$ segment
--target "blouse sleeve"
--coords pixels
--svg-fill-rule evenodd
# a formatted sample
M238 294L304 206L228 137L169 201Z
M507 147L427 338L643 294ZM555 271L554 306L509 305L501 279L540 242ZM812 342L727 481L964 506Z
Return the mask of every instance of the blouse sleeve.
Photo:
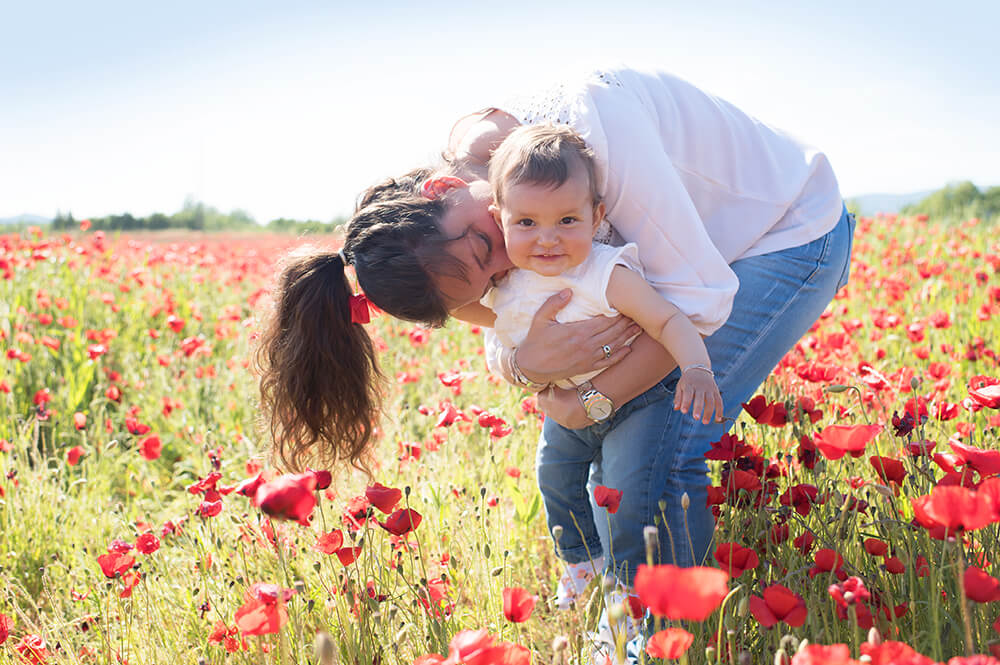
M594 83L590 85L577 119L582 126L578 129L597 154L599 168L603 171L605 199L609 221L624 239L637 245L647 281L664 297L686 314L702 334L709 335L723 325L728 317L740 282L712 241L661 139L659 122L637 94L619 85Z

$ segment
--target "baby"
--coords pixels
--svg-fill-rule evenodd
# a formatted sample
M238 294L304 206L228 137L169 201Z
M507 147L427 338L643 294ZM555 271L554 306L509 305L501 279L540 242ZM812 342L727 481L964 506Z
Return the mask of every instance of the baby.
M580 136L567 126L537 125L519 127L506 138L490 160L489 179L495 200L491 210L504 235L507 254L516 268L484 296L480 303L495 313L494 329L500 341L508 348L516 348L526 335L536 310L549 296L570 287L574 295L556 317L564 323L600 315L629 317L666 348L683 371L675 392L674 407L708 424L714 415L721 420L723 406L706 347L692 322L645 281L636 244L614 247L594 242L594 235L604 218L605 208L597 185L593 153ZM596 423L611 419L615 406L589 382L600 370L557 383L560 387L577 389L588 416ZM567 573L561 580L556 603L565 608L586 585L588 574L603 567L603 561L567 562ZM560 549L577 549L582 544L573 522L573 514L583 514L558 505L542 487L550 529L561 524ZM573 477L586 478L585 468Z

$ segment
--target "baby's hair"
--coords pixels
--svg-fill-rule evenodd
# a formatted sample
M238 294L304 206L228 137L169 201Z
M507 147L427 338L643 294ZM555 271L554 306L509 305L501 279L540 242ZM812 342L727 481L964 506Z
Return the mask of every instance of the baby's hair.
M363 324L352 322L350 308L351 287L346 264L353 264L358 284L372 304L395 317L440 326L448 319L448 309L435 284L435 275L464 276L464 265L445 250L449 239L442 234L437 224L447 208L445 199L429 200L418 194L421 184L434 173L429 169L417 169L399 178L389 179L370 188L360 197L355 214L349 222L342 254L327 248L306 247L285 257L254 357L259 376L264 428L270 436L272 457L283 467L299 471L309 464L328 469L345 463L368 472L375 428L382 412L381 401L384 380L378 366L374 344Z
M510 186L525 183L544 185L557 188L564 184L576 168L584 168L587 176L593 205L600 203L601 199L597 181L594 152L574 130L565 125L542 124L521 126L509 134L493 154L490 160L488 175L496 205L502 206L505 193Z

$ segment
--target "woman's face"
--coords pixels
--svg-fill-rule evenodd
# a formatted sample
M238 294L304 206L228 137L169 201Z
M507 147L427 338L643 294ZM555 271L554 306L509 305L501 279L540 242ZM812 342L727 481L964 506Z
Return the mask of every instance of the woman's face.
M502 234L489 209L492 197L488 183L481 181L471 181L467 187L453 189L447 193L448 209L439 223L442 233L452 241L448 244L448 252L464 264L466 272L466 281L456 276L437 276L436 281L450 311L478 301L493 284L495 280L500 279L513 267L507 255Z

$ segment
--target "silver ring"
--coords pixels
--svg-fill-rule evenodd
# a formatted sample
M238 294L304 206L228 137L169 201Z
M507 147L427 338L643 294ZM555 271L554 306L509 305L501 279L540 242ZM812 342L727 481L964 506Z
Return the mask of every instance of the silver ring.
M606 359L609 359L611 356L612 350L610 346L611 345L604 344L601 348L604 353Z

